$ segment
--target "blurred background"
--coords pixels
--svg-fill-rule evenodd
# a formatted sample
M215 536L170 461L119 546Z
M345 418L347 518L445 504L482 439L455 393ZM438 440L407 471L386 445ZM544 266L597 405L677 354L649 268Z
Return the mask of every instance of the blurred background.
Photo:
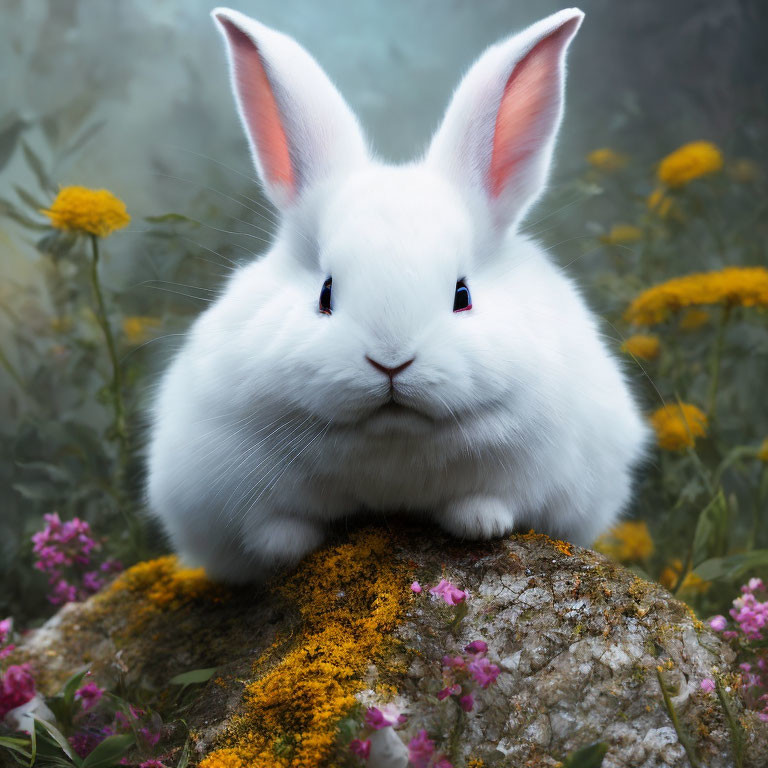
M162 542L142 514L144 415L153 386L190 322L210 301L233 265L264 249L275 222L256 183L229 89L223 46L203 0L1 0L0 92L0 611L24 626L37 625L61 603L93 592L110 571L162 550ZM740 581L767 568L768 430L764 391L768 364L767 291L761 270L723 274L724 267L766 267L766 150L768 135L768 5L761 0L583 1L586 21L571 50L566 111L550 191L530 215L525 229L550 246L552 256L574 274L605 321L605 334L630 375L657 430L660 444L642 474L630 520L597 545L644 576L660 580L704 615L725 611ZM398 162L424 149L462 73L487 45L562 7L561 2L509 0L241 1L235 7L293 36L311 52L347 97L382 156ZM66 230L45 214L63 186L106 189L125 203L131 222L98 239ZM64 521L80 520L95 546L54 564L42 557L39 531L56 527L54 512ZM710 282L679 285L656 318L626 309L644 291L679 276L711 271ZM94 286L94 243L100 253Z

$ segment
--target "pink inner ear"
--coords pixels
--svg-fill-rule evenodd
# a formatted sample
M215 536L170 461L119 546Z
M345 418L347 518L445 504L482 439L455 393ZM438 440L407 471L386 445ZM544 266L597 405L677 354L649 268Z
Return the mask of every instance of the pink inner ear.
M560 55L580 20L574 19L567 22L536 44L516 65L505 86L496 119L489 176L490 190L494 198L500 195L513 174L526 171L524 166L539 147L549 139L559 104L560 90Z
M281 186L292 196L295 191L294 173L291 162L288 142L272 87L257 46L251 38L227 19L219 18L226 32L232 48L238 91L242 109L266 179L271 184Z

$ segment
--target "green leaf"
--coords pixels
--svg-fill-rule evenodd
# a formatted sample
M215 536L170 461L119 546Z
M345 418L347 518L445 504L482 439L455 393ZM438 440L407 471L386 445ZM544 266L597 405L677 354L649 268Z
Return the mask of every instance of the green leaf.
M21 739L10 737L0 737L0 748L4 748L22 755L24 757L31 762L32 755L31 750L31 743L30 739Z
M184 745L179 758L176 768L187 768L188 763L189 763L191 739L188 737Z
M119 760L124 754L135 742L134 738L132 734L123 734L108 737L97 746L85 759L82 763L82 768L113 768L118 765Z
M197 221L181 214L175 213L165 213L167 214L152 216L145 216L145 221L152 223L181 222L187 222L195 224L200 224Z
M721 487L714 497L700 513L694 536L693 547L693 566L695 567L706 560L718 556L722 556L727 552L730 529L729 522L729 508Z
M71 146L66 149L64 153L65 156L73 154L83 147L94 136L106 125L106 120L101 120L92 124L84 130Z
M203 683L208 681L216 672L219 667L201 668L177 675L170 679L170 684L187 686L186 685Z
M48 462L40 461L31 461L27 462L17 461L15 465L24 470L42 472L53 482L60 482L68 485L72 485L72 478L67 471L56 465Z
M50 231L49 225L34 220L19 211L14 204L7 200L0 198L0 214L15 221L26 228L39 231Z
M734 580L745 573L755 569L768 567L768 548L747 553L709 559L697 566L694 571L698 576L707 581L728 580Z
M609 749L608 745L602 742L598 742L582 748L570 754L563 763L563 768L600 768L604 758Z
M5 166L12 156L15 150L20 135L22 131L26 126L25 121L16 116L6 128L5 126L0 132L0 171Z
M42 209L46 209L50 206L44 202L36 198L22 187L19 185L14 185L14 189L21 200L32 209L36 213Z
M33 716L35 724L35 729L38 737L47 735L51 741L55 743L78 768L82 766L82 762L78 755L73 751L71 746L67 740L59 730L53 724ZM39 738L38 740L38 751L40 751Z
M15 483L11 486L23 497L31 501L51 501L61 498L61 491L50 483L42 481L34 483Z
M26 141L22 140L21 144L24 155L41 188L48 191L54 192L55 188L46 171L40 158Z

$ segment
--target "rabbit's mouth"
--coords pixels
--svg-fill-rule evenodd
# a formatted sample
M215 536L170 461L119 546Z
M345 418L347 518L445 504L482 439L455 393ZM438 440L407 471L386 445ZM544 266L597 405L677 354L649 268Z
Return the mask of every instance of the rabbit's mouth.
M386 415L398 417L405 416L416 416L422 418L430 418L426 413L413 407L406 405L397 401L390 395L389 399L375 410L371 415L373 416L382 415Z
M394 415L412 413L418 413L414 409L396 402L394 399L391 399L376 410L375 413L385 413Z

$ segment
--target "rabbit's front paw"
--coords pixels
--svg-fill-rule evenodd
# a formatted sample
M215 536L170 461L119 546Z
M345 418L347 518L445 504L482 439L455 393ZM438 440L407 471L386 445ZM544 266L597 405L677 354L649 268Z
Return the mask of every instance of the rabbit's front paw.
M482 496L469 496L449 503L441 512L438 517L438 521L443 529L455 536L462 538L475 539L488 539L505 535L511 532L514 527L514 516L508 505L498 498Z

